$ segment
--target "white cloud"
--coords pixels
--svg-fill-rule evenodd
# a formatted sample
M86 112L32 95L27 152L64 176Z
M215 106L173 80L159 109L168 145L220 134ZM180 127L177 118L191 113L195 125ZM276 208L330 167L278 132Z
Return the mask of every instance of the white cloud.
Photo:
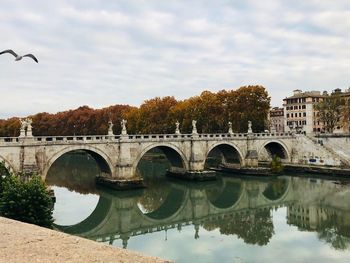
M350 14L350 2L339 0L330 2L308 1L287 2L283 0L255 1L244 2L210 1L178 1L174 2L154 1L120 1L107 3L103 1L62 1L56 2L34 1L29 4L25 0L4 1L0 13L1 49L13 48L20 53L33 52L39 57L39 65L28 60L15 63L10 55L0 56L0 89L2 101L0 105L0 118L19 114L26 115L41 111L53 112L87 104L93 107L101 107L119 103L138 105L144 100L157 96L174 95L180 99L199 94L204 89L215 91L225 88L236 88L241 85L264 84L272 95L273 106L281 104L281 100L297 87L305 90L345 88L349 85L348 75Z

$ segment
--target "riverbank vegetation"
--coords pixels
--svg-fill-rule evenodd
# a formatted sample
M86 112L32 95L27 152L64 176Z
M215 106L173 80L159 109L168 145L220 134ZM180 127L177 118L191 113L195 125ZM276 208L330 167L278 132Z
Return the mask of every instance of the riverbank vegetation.
M207 133L228 132L228 122L232 123L233 132L247 132L248 120L252 121L254 132L260 132L266 130L267 117L270 106L270 98L266 90L263 86L245 86L235 90L222 90L216 93L208 91L204 91L198 96L191 97L184 100L176 100L173 96L161 97L157 97L146 101L138 107L134 107L129 105L116 105L101 109L93 109L87 106L82 106L77 109L61 112L55 114L43 113L39 113L30 117L33 121L33 134L37 136L46 135L71 135L106 134L108 129L108 121L111 120L115 124L113 130L115 134L119 134L121 130L120 123L122 119L127 119L128 134L151 133L174 133L175 129L175 122L179 120L181 133L190 133L192 129L192 120L197 120L197 126L198 132ZM0 136L19 136L20 123L19 118L11 118L6 120L0 120Z
M272 173L278 173L282 172L284 168L280 157L276 155L274 155L272 160L270 164L270 169Z
M34 224L45 227L51 228L53 221L52 215L53 209L53 201L47 189L45 184L40 177L32 175L29 179L25 180L9 172L5 167L4 163L0 163L0 216L1 216L28 223Z

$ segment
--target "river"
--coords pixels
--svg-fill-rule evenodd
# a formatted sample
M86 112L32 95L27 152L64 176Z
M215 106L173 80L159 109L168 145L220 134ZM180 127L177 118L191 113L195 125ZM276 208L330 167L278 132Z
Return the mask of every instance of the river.
M189 182L166 178L165 173L170 164L164 158L143 158L137 169L148 187L141 190L115 191L95 186L94 180L99 171L99 167L92 157L83 153L64 154L55 162L49 171L46 182L54 189L56 200L54 210L55 228L61 231L118 247L126 248L177 262L344 262L350 262L350 180L330 180L300 176L283 176L267 178L241 177L231 174L218 174L218 180L210 182Z

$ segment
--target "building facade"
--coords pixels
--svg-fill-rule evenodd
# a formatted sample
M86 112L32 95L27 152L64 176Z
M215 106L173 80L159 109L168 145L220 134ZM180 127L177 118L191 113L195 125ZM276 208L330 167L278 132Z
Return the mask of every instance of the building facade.
M271 109L269 113L269 124L270 132L284 132L284 124L285 126L284 117L284 108L276 107L275 107Z
M311 91L303 92L300 90L293 90L293 96L287 97L283 100L284 114L284 127L285 131L292 131L301 132L309 134L315 132L324 132L322 121L321 123L318 119L317 112L315 109L314 105L322 100L328 95L324 92L322 95L320 91Z

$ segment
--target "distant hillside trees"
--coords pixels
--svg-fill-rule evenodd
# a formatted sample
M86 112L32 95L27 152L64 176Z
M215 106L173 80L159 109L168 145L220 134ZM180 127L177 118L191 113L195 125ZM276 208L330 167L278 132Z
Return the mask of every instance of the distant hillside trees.
M121 130L120 122L123 118L127 120L127 128L129 134L148 133L174 133L176 120L180 122L180 129L182 133L189 133L192 129L192 120L197 120L197 126L198 132L207 133L228 132L228 122L231 121L234 132L247 132L247 121L251 120L253 124L253 131L258 132L264 130L268 112L270 107L270 98L266 90L263 86L245 86L235 90L222 90L216 93L205 91L198 96L191 97L187 99L178 101L172 96L162 97L164 98L157 97L146 101L138 107L134 107L127 105L116 105L101 109L93 109L86 106L79 107L78 109L61 112L55 114L43 113L39 113L30 117L33 119L33 134L37 136L43 135L71 135L106 134L108 129L108 121L111 120L115 124L113 128L115 134L119 134ZM0 136L19 136L20 123L18 117L5 120L0 120Z

